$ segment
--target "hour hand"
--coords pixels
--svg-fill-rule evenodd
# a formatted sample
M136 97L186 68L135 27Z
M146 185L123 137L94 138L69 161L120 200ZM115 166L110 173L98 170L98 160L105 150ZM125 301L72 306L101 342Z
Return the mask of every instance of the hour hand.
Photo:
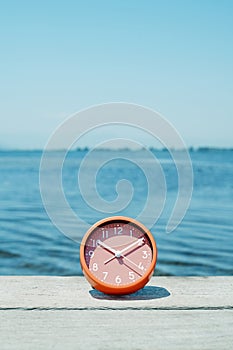
M116 250L111 247L107 245L103 242L99 240L97 242L98 245L104 248L113 254L116 255Z

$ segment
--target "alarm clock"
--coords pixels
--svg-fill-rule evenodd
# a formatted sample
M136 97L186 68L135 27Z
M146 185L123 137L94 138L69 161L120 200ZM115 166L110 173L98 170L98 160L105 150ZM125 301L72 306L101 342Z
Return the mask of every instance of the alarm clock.
M80 262L84 275L93 288L107 294L128 294L133 293L145 286L153 274L157 258L157 250L156 243L150 231L145 226L134 219L122 216L115 216L106 218L97 222L87 231L81 243L80 250Z

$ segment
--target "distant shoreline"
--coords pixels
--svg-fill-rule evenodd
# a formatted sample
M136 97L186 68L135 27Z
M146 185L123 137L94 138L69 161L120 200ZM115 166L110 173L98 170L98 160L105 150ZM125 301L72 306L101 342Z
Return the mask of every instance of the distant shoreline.
M146 147L144 148L137 149L123 148L96 148L95 151L103 152L134 152L134 153L143 151L148 149L152 152L169 152L169 150L165 148L160 148ZM171 149L171 150L179 152L180 151L187 150L190 152L213 152L228 151L233 151L233 147L226 148L224 147L216 147L203 146L199 147L191 147L184 149ZM43 149L6 149L2 148L1 150L0 148L0 153L22 153L26 152L31 153L41 153L45 150ZM84 148L79 148L68 150L64 149L50 150L51 153L68 151L71 152L88 152L93 149L88 147L82 147Z

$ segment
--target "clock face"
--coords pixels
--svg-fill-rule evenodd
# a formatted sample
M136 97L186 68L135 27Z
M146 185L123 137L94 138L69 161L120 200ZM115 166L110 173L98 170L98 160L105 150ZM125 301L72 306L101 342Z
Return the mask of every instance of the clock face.
M141 224L137 223L133 219L118 217L106 219L94 226L86 235L83 250L83 263L81 258L81 265L85 265L84 271L88 273L90 283L94 280L93 286L98 289L105 292L109 291L117 294L125 291L132 292L140 288L148 281L148 277L153 271L156 260L156 247L151 234Z

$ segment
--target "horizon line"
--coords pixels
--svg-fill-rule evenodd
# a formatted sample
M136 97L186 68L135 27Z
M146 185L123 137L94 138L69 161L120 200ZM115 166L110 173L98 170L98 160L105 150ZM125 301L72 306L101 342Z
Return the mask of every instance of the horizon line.
M159 148L151 146L148 147L144 146L146 147L136 148L121 147L119 148L106 148L102 147L96 148L96 151L114 151L112 152L121 151L129 151L136 152L148 149L152 151L169 151L169 149L164 147ZM225 150L227 151L231 151L233 150L233 146L231 147L209 146L201 146L193 147L195 146L191 146L186 148L180 149L173 147L169 148L172 150L176 151L180 151L187 150L192 152L199 151L214 151L212 150L221 151ZM0 146L0 152L42 152L46 149L42 148L36 148L32 149L28 148L1 148ZM86 152L91 150L94 148L87 146L83 146L85 147L79 147L72 149L67 149L63 148L47 150L45 151L50 152L60 152L64 151L73 152L79 152L77 151Z

